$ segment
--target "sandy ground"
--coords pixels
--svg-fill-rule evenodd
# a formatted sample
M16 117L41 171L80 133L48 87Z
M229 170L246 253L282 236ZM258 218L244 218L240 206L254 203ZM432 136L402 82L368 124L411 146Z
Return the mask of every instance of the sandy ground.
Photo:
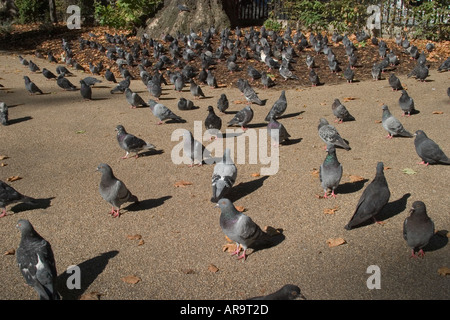
M157 300L178 299L243 299L272 292L287 283L297 284L308 299L450 299L450 279L437 273L441 267L450 267L448 237L436 235L426 249L425 259L412 259L402 235L402 225L414 200L424 200L438 232L450 229L448 186L450 167L439 165L426 167L419 165L412 138L385 139L386 133L381 125L381 104L386 103L409 131L423 130L450 155L449 124L450 100L446 93L450 75L432 69L427 82L420 82L400 76L420 113L404 119L398 104L399 92L393 92L386 80L306 87L286 91L288 109L281 121L292 136L293 143L279 147L279 171L273 175L254 176L265 164L238 164L238 179L229 197L262 227L269 226L282 229L284 238L277 246L252 252L244 263L221 249L227 242L219 226L220 211L210 202L213 165L194 167L172 163L171 152L180 142L171 140L171 134L178 128L194 129L194 121L204 121L208 104L215 107L220 93L227 93L231 111L241 110L243 98L236 88L203 89L207 97L193 102L200 108L181 112L175 107L180 96L193 100L187 86L182 93L175 92L171 86L165 86L161 102L188 121L183 124L172 123L156 126L157 121L148 108L130 109L123 94L110 94L111 84L104 82L93 90L94 101L84 101L78 91L66 92L40 74L33 74L20 64L16 54L0 55L0 83L4 85L0 93L0 100L9 105L11 125L0 128L0 154L8 157L0 168L0 179L16 176L23 178L10 184L19 191L49 204L36 208L20 204L8 208L8 215L0 220L1 253L17 247L21 236L15 226L19 219L29 219L40 234L52 244L58 270L58 288L64 299L74 299L91 292L99 292L102 299L152 299ZM322 191L318 178L312 174L325 158L324 145L317 133L318 119L324 117L333 123L331 104L336 97L344 101L345 96L355 98L344 103L357 120L336 125L342 136L350 142L352 151L338 149L337 154L345 172L335 199L321 199ZM385 224L369 224L350 231L344 229L363 190L373 178L377 161L383 161L388 168L385 173L391 192L390 201L378 218ZM94 170L101 161L110 164L116 174L141 201L140 205L123 206L121 218L113 218L108 214L110 207L97 192L101 174ZM37 299L35 291L26 285L18 269L14 254L0 257L2 299ZM118 147L114 129L118 124L157 146L157 151L135 159L119 159L126 153ZM265 106L252 105L255 115L249 127L259 133L265 130L264 117L280 94L280 89L258 90L259 97L268 101ZM79 265L81 272L81 289L67 289L67 269L70 265ZM367 268L373 265L380 267L381 289L369 289ZM29 75L47 95L31 96L24 89L23 75ZM151 97L140 80L134 80L130 86L147 100ZM329 248L327 239L344 238L346 244ZM39 66L55 71L55 65L43 60L36 60ZM131 274L141 280L135 284L126 283L122 279ZM75 84L88 74L77 73L69 79ZM181 179L193 184L181 188L173 185ZM350 175L364 177L363 182L350 183ZM129 235L141 234L143 242L128 239ZM417 173L411 175L401 171L409 167ZM325 214L324 209L337 208L334 214ZM222 116L225 123L234 115L230 113ZM217 266L218 271L212 272L209 265Z

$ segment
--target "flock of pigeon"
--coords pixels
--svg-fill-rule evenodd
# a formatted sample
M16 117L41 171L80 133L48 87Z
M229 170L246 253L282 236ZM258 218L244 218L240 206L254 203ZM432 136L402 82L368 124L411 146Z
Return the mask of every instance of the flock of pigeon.
M312 33L308 40L301 32L293 33L289 27L282 36L264 29L256 31L252 28L244 33L237 27L233 37L229 29L222 30L218 47L214 49L211 40L219 34L212 28L202 32L200 37L195 31L188 35L179 33L176 38L167 34L159 41L143 36L140 41L130 42L126 36L105 34L105 38L110 45L105 46L96 41L97 36L93 34L91 40L79 38L79 48L89 47L104 53L109 60L117 64L123 80L118 82L113 72L101 63L95 65L89 61L89 71L93 75L80 80L80 89L68 79L73 73L63 65L57 65L56 74L45 68L40 69L36 63L19 56L20 62L35 73L40 71L46 79L55 79L58 86L64 90L79 90L83 99L93 99L91 87L102 81L93 76L103 74L105 79L115 84L110 94L120 93L124 95L131 108L148 107L161 125L165 120L186 122L161 102L162 85L172 86L178 92L188 85L195 100L205 96L198 82L217 88L217 82L210 67L225 59L229 72L242 71L236 62L238 58L248 59L250 54L269 70L261 73L253 67L248 68L249 81L242 78L237 81L236 85L247 100L247 105L229 120L227 126L239 126L245 131L253 118L252 104L265 105L250 83L260 78L265 88L275 85L268 73L276 69L284 80L296 79L291 63L297 55L296 51L312 46L317 54L325 54L328 58L330 70L337 73L340 64L328 44L328 36ZM269 236L247 215L237 210L231 201L226 197L237 179L237 168L230 156L230 150L226 149L221 161L215 164L211 178L212 194L211 200L221 210L220 225L224 233L237 244L234 254L245 261L247 248L266 242ZM60 299L55 287L56 271L54 256L50 244L37 233L29 221L20 219L17 225L22 234L20 244L17 250L17 262L26 282L36 290L40 299ZM343 169L336 156L336 148L351 149L347 141L342 138L335 127L322 118L318 126L318 135L327 144L327 155L320 167L320 181L324 191L324 197L336 197L335 191L341 180ZM376 175L363 192L352 217L344 229L349 230L376 216L389 201L390 193L384 173L384 163L378 162L376 169ZM450 164L450 160L433 140L420 129L413 134L405 129L399 120L390 113L388 106L383 105L382 126L388 133L388 139L397 136L415 137L414 146L423 164ZM414 256L416 251L423 257L423 249L434 233L434 222L428 217L425 204L421 201L415 201L409 215L404 222L403 235ZM111 216L120 217L120 207L127 202L139 202L137 198L116 175L108 164L102 163L96 168L101 174L99 193L112 207ZM279 119L288 108L284 89L264 119L268 123L267 129L274 142L280 144L289 140L290 135ZM126 153L123 158L132 154L139 158L139 152L154 149L154 145L126 131L123 125L116 126L118 144ZM409 45L409 40L400 38L396 44L417 60L417 64L407 77L413 76L422 81L428 77L429 70L424 52L419 53L417 47ZM22 194L4 182L0 180L0 206L3 210L1 217L6 215L6 206L18 202L32 202L36 200ZM382 40L372 39L379 47L381 62L373 65L372 74L376 81L387 67L399 63L398 59ZM194 139L191 132L185 131L183 149L194 165L200 165L204 162L205 145ZM356 62L355 47L348 37L334 33L331 38L332 42L344 44L348 58L348 66L344 71L344 76L349 83L353 80L353 69ZM414 101L402 87L399 79L392 73L388 79L392 90L403 90L399 103L405 117L415 113ZM140 71L139 76L153 98L146 102L140 95L129 88L131 80L138 79L132 75L127 67L137 65ZM291 299L301 296L299 287L288 284L276 293L254 299ZM216 115L213 106L209 106L204 126L212 133L221 131L223 119ZM332 110L337 122L352 121L356 120L339 100L335 99ZM87 71L76 60L70 43L63 39L64 62L76 70ZM308 54L306 62L312 86L320 83L314 68L314 57ZM30 94L44 94L28 76L24 76L25 86ZM226 95L222 93L217 102L217 109L224 114L229 105ZM193 109L195 103L182 97L177 105L180 111ZM0 118L3 125L8 125L8 110L5 103L0 103ZM450 71L450 60L448 58L437 71ZM189 63L199 57L202 70L198 70ZM49 61L59 63L50 51L48 57ZM358 34L357 38L363 36L362 42L369 39L364 35ZM151 62L151 51L156 62ZM434 48L426 46L429 51Z

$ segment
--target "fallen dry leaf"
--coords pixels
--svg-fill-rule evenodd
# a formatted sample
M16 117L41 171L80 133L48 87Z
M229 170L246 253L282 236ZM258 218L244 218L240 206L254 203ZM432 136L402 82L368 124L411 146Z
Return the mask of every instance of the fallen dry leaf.
M238 210L240 212L244 212L246 209L242 206L235 206L236 210Z
M354 175L349 175L350 182L356 182L364 180L364 178L360 176Z
M318 169L314 168L313 168L311 172L311 175L314 177L319 177L320 171Z
M438 274L442 276L445 276L450 274L450 268L445 266L446 267L442 267L438 269Z
M129 235L128 234L127 239L132 240L138 240L142 239L142 236L140 234L136 234L134 235Z
M4 255L14 255L15 254L15 250L13 247L12 249L8 249L10 250L5 251Z
M229 237L225 235L225 238L227 242L232 243L233 242Z
M254 177L259 177L260 175L260 173L252 173L251 176Z
M4 160L9 158L9 157L4 155L0 155L0 160Z
M212 264L211 263L208 267L208 270L211 272L215 273L219 271L219 268L216 266Z
M225 252L235 252L236 250L236 244L234 243L229 243L222 246L222 251Z
M342 238L335 238L333 239L328 239L326 242L330 248L333 247L335 247L346 243L346 241Z
M101 293L93 291L94 292L91 292L84 294L80 296L79 300L100 300L101 294Z
M129 275L129 276L122 277L121 280L125 282L125 283L132 284L136 284L140 281L142 280L138 277L133 275Z
M144 244L145 243L143 239L142 239L138 242L138 246L140 246Z
M433 111L432 114L442 114L445 112L441 111Z
M263 229L265 233L266 233L270 236L275 236L281 234L283 230L279 228L278 229L270 226L265 226Z
M2 162L3 163L0 163L1 168L2 167L7 166L7 164Z
M21 177L17 176L11 176L12 177L8 177L6 180L9 182L17 181L18 180L22 179Z
M235 99L234 104L244 104L245 102L246 101L236 100Z
M373 122L378 123L382 123L382 121L380 120L376 120Z
M354 97L344 97L343 100L344 102L353 101L351 100L355 100L358 98Z
M173 185L176 187L184 187L190 185L192 185L192 183L188 181L180 180L182 181L178 181Z
M194 270L189 268L186 268L181 270L184 274L195 274L195 271Z
M325 214L334 214L339 208L340 207L336 206L333 208L325 208L324 211Z

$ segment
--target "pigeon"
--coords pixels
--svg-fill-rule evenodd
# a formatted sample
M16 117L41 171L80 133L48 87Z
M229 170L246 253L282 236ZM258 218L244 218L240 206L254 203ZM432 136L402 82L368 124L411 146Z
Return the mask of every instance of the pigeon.
M175 89L176 91L181 92L183 88L185 85L185 83L182 75L178 75L180 76L177 76L174 83Z
M419 256L423 258L425 253L424 254L423 248L427 245L434 234L434 222L427 214L426 206L424 202L420 201L416 201L412 203L412 207L409 213L410 215L404 220L403 227L403 236L406 241L408 246L412 249L411 257L415 257ZM415 255L415 251L419 251L418 252L417 256Z
M247 299L248 300L289 300L306 299L301 292L300 288L298 286L291 284L287 284L277 291L267 295L254 297Z
M43 92L37 86L34 82L32 82L28 76L24 76L25 86L27 90L28 90L30 94L37 94L35 93L43 94Z
M40 71L40 68L31 60L29 60L29 64L28 65L29 69L31 72L35 72Z
M307 55L306 60L306 64L309 69L310 69L314 68L315 64L315 61L314 56Z
M412 114L410 113L415 111L414 100L408 95L407 91L403 89L401 97L399 99L399 104L402 111L402 116L403 116L407 113L409 117Z
M432 43L427 43L425 48L427 48L425 49L429 52L431 52L435 49L435 45Z
M5 216L6 214L6 206L16 203L29 203L33 204L37 201L33 198L28 196L26 196L15 190L15 189L4 182L0 180L0 208L2 209L2 213L0 214L0 218Z
M231 73L238 71L242 71L241 70L237 64L235 62L231 61L227 61L227 68L230 72Z
M243 87L243 93L248 103L250 104L254 103L261 106L264 105L264 102L259 98L257 94L248 82L247 80L244 80Z
M130 77L126 77L126 78L118 83L110 92L112 94L119 92L124 93L126 89L130 86L131 80L131 78Z
M157 100L158 100L162 93L162 89L161 85L162 84L157 81L148 81L147 86L147 88L150 94Z
M121 158L123 159L127 159L130 153L135 153L135 158L138 158L139 156L138 152L144 150L150 150L155 149L155 146L132 134L128 133L122 125L118 125L115 130L117 131L117 140L119 145L122 149L126 151L126 155Z
M88 77L83 78L83 80L87 85L91 87L95 85L97 83L102 83L102 81L94 77L92 77L88 76Z
M16 251L16 260L20 271L28 285L32 287L37 293L40 300L60 300L60 296L56 289L57 270L53 251L50 243L39 234L35 230L29 220L21 219L17 222L16 227L21 231L21 239L18 247Z
M336 199L335 190L338 186L342 177L343 172L343 168L341 164L338 160L336 155L336 151L335 146L331 144L327 146L327 155L320 167L319 174L320 181L324 192L324 198L328 198L328 189L331 189L331 196Z
M380 79L382 71L380 65L375 63L374 63L372 68L371 71L372 78L376 81Z
M214 132L214 130L220 131L222 126L222 119L218 116L216 115L212 106L207 106L208 114L205 120L205 127L208 131L211 130Z
M395 91L402 90L403 88L401 83L398 77L393 73L391 73L389 78L388 80L389 84L391 87L393 91Z
M213 171L212 178L212 196L210 200L211 202L216 203L221 199L227 195L233 186L236 180L238 170L231 157L229 148L226 148L223 156L221 161L215 164Z
M261 81L265 89L269 88L275 85L274 80L273 82L272 78L267 75L267 72L263 71L261 74Z
M279 122L275 119L271 118L267 126L267 129L272 141L274 146L277 146L282 143L285 142L289 141L290 135L287 131L283 124Z
M158 125L163 123L163 121L169 119L174 120L178 122L186 122L182 118L178 116L174 113L168 108L164 105L153 100L149 100L148 104L154 116L158 118L159 119L158 124Z
M340 71L341 69L338 64L337 60L332 60L330 61L329 62L329 67L332 73L335 73Z
M383 112L382 113L382 127L388 132L388 136L385 138L392 139L394 135L395 136L412 137L413 137L413 135L405 129L399 120L391 114L389 109L387 105L383 105L382 108Z
M264 244L268 242L269 235L262 230L251 218L243 213L238 211L230 200L226 198L223 198L218 201L216 207L221 208L220 225L222 230L228 238L236 243L236 249L231 255L239 255L241 245L243 249L243 253L237 258L245 260L247 256L246 250L258 243Z
M352 83L354 79L354 72L349 64L347 68L344 71L343 75L344 77L347 81L347 83Z
M8 114L9 114L8 107L4 102L1 102L0 105L0 123L5 126L9 125L9 121Z
M60 74L57 78L57 85L63 89L67 91L73 91L77 90L76 86L71 83L67 78L65 78L64 74Z
M249 104L242 109L236 113L232 119L228 122L227 126L237 125L241 126L242 130L245 131L247 130L247 125L253 118L254 113Z
M106 80L114 83L117 83L117 81L115 77L114 72L113 74L109 68L107 69L106 70L104 76Z
M326 119L322 118L321 117L319 123L318 128L318 132L319 136L327 145L330 144L343 148L348 151L349 150L351 150L350 146L346 143L337 130L334 126L330 125Z
M91 87L87 84L86 83L84 80L80 80L80 93L83 98L87 100L92 100L92 91Z
M450 164L450 160L447 156L442 150L439 145L427 136L423 130L417 130L415 133L415 139L414 143L416 152L422 160L421 164L428 166L430 164Z
M177 106L179 110L190 110L194 108L194 103L190 100L183 98L185 97L180 97L179 102L178 100Z
M27 66L29 65L29 61L21 56L22 55L18 55L19 60L22 65Z
M57 66L56 69L57 74L59 75L63 74L65 76L73 76L73 72L72 74L65 66Z
M229 102L227 97L225 93L222 93L218 100L217 105L218 110L223 113L227 110L229 106Z
M384 173L384 166L383 162L378 162L377 164L375 177L369 185L364 190L359 200L354 213L348 224L345 227L346 230L350 230L354 227L359 225L372 217L376 221L375 217L389 201L390 195L390 191Z
M253 81L259 79L262 77L262 74L252 66L250 64L247 69L247 72L252 82Z
M408 78L410 77L414 77L422 82L426 81L425 80L429 75L429 68L424 64L418 63L413 69L407 76Z
M281 65L279 68L279 72L280 74L285 80L286 81L289 79L299 80L298 76L294 75L289 69L289 68L282 64Z
M43 68L42 70L42 74L45 75L43 76L49 80L52 79L56 79L57 77L56 75L49 70L45 68Z
M183 150L184 154L190 159L189 167L193 167L195 165L202 166L204 162L204 158L208 155L205 146L199 141L195 139L190 131L186 130L183 134Z
M185 12L190 12L190 9L184 5L178 4L177 6L180 12L187 11Z
M442 72L449 71L450 69L450 57L448 57L445 61L440 64L437 70L438 72Z
M92 74L96 74L98 75L100 74L100 70L99 70L98 66L93 65L92 62L89 62L89 68Z
M122 181L116 178L111 167L108 164L102 163L98 165L97 170L102 173L101 180L99 186L99 190L100 194L105 201L112 205L112 209L110 213L114 217L120 217L120 209L121 205L128 202L132 202L137 203L139 199L134 195L133 195Z
M331 106L333 113L334 114L336 118L335 122L337 122L341 123L345 121L354 121L355 119L349 112L345 106L341 103L339 99L335 99Z
M217 83L216 77L213 75L211 70L208 70L207 73L206 82L209 87L214 88L218 88L218 84Z
M309 79L311 83L312 87L315 87L320 84L320 81L318 76L316 72L312 69L309 72Z
M285 90L282 90L280 97L277 100L273 105L271 109L265 118L265 121L270 121L271 118L276 119L278 118L286 111L287 107L287 101L285 93Z
M193 79L191 79L190 84L190 90L191 94L196 98L194 99L199 99L197 98L202 97L204 98L205 96L200 86L195 83Z
M130 104L130 108L144 107L148 107L148 105L138 93L134 92L129 88L126 88L125 90L125 94L127 102Z

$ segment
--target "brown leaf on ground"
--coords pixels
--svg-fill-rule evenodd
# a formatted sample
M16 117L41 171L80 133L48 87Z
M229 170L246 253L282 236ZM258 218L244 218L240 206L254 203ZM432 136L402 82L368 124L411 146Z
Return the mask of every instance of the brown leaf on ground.
M326 214L335 214L335 213L339 208L340 207L336 206L333 208L325 208L323 212Z
M432 114L442 114L445 112L441 111L433 111Z
M374 122L378 124L383 122L380 120L375 120Z
M355 183L353 182L363 181L364 179L363 177L355 175L349 175L349 178L350 182Z
M91 292L84 294L80 296L79 300L100 300L101 294L101 293L93 291L94 292Z
M438 274L442 276L446 276L450 274L450 268L445 266L438 269Z
M195 270L189 268L186 268L181 270L184 274L194 274L196 273Z
M235 243L229 243L222 246L222 251L225 252L235 252L237 247Z
M132 240L138 240L142 239L142 236L140 234L137 234L133 235L127 235L127 239Z
M259 177L260 175L260 173L252 173L251 176L254 177Z
M144 244L145 243L143 239L142 239L138 242L138 246L140 246Z
M266 233L270 236L275 236L281 234L283 231L284 230L280 228L276 228L269 226L265 226L263 229L264 232Z
M342 238L331 238L333 239L328 239L326 242L329 247L332 248L330 247L335 247L346 243L346 241Z
M6 180L6 181L11 182L12 182L22 179L20 176L10 176L12 177L8 177Z
M238 210L240 212L244 212L246 209L242 206L235 206L236 210Z
M10 249L6 251L5 251L4 255L14 255L15 254L15 250L16 249L12 248Z
M180 181L175 182L174 186L177 187L185 187L189 185L192 185L192 182L182 180Z
M353 101L351 100L355 100L358 98L354 97L344 97L343 100L344 102Z
M126 283L131 284L136 284L142 280L138 277L133 275L129 275L124 277L123 277L120 279Z
M4 160L10 158L8 156L4 155L0 155L0 160Z
M2 162L3 163L0 163L1 168L2 167L7 166L7 164Z
M311 175L314 177L318 178L320 174L320 171L318 169L314 168L313 168L311 172Z
M211 263L208 267L208 270L213 273L215 273L219 271L219 268L216 266L212 264Z

